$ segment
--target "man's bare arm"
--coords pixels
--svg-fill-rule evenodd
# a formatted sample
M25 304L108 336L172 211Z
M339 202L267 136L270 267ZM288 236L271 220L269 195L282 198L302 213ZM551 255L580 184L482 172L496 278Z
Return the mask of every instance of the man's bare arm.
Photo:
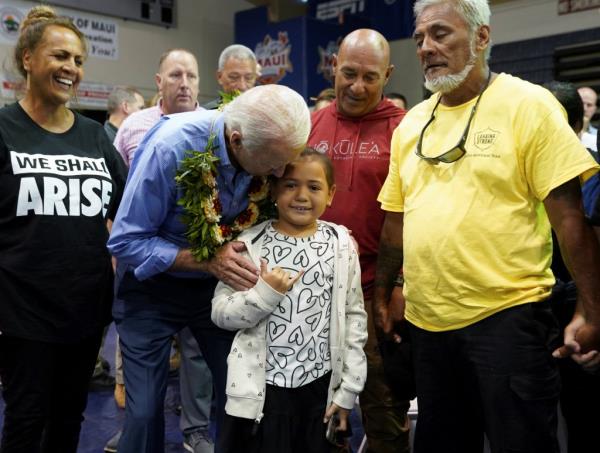
M569 326L565 331L565 348L561 348L564 356L569 348L572 352L583 353L593 350L600 350L600 248L593 229L587 222L584 215L579 180L576 178L552 190L544 202L547 213L553 228L556 233L563 258L575 282L578 293L578 304L576 316L583 317L574 330L569 331Z
M389 303L392 292L395 286L395 282L403 263L403 213L387 212L385 218L381 234L378 255L375 279L373 310L374 323L378 337L388 337L392 334L393 324L396 319L392 319L389 307Z

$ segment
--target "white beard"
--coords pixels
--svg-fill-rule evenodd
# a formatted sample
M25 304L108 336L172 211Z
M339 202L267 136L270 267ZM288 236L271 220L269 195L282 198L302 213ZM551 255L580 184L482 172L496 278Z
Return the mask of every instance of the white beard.
M439 92L443 94L451 92L460 86L468 76L474 67L477 60L477 56L475 52L475 43L473 40L470 45L470 57L465 66L459 73L442 76L436 77L438 78L428 79L425 75L425 88L434 93Z
M476 64L469 62L465 66L459 73L441 76L431 79L426 79L424 84L426 89L427 89L433 93L441 92L443 94L451 92L460 86L465 80Z

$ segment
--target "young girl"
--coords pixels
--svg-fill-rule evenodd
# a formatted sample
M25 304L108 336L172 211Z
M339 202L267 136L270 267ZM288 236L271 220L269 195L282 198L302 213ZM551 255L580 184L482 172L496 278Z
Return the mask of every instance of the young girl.
M366 380L366 363L363 347L367 337L366 315L363 304L358 256L347 230L343 227L317 220L333 199L335 189L332 167L328 157L312 149L305 149L298 158L287 166L284 175L273 184L273 195L278 211L278 219L262 223L244 232L238 239L244 242L249 255L262 272L255 287L247 291L236 291L222 283L217 286L213 300L212 319L220 327L237 331L228 360L226 419L218 440L218 448L221 453L258 452L262 453L329 452L333 446L326 439L327 422L334 416L339 417L339 431L346 429L349 413Z

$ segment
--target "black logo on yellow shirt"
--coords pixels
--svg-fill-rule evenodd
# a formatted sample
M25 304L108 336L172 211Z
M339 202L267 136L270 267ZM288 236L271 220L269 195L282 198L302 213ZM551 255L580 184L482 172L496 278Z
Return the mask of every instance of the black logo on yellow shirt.
M478 149L482 151L486 151L490 149L495 143L500 133L499 131L496 131L488 127L485 129L474 134L474 144Z

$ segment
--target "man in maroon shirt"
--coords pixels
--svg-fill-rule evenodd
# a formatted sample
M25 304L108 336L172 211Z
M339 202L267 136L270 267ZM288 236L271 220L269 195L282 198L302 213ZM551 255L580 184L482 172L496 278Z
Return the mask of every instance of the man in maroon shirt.
M348 227L359 244L362 284L365 300L365 307L369 316L369 337L365 350L368 362L368 373L365 388L360 397L364 428L367 435L369 452L386 453L409 452L409 422L407 416L409 401L400 401L393 395L385 381L382 363L371 318L371 304L379 238L385 215L377 201L377 196L388 172L391 135L405 113L382 95L394 66L390 64L389 44L381 34L373 30L361 29L348 34L341 44L338 55L333 59L336 99L330 106L313 113L309 145L329 155L335 168L337 190L333 205L327 210L322 218Z

